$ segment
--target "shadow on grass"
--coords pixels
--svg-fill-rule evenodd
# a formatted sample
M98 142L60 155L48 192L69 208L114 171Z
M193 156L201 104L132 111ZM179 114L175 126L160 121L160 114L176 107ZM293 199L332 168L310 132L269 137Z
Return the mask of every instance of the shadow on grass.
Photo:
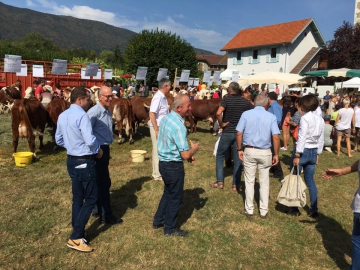
M179 228L184 224L186 223L188 219L193 215L194 210L199 210L204 207L208 199L207 197L202 199L199 195L204 193L206 191L202 188L195 188L193 189L188 189L184 190L183 199L183 203L180 209L178 216L178 226Z
M335 262L339 269L349 269L349 265L345 258L345 254L351 257L351 247L352 249L351 235L346 231L343 228L336 220L321 213L319 213L318 221L300 220L301 223L316 223L316 228L321 235L324 248L326 249L327 253L331 259Z
M315 220L303 219L302 216L298 217L300 223L307 224L316 224L315 227L322 237L323 246L326 250L329 257L335 262L339 269L349 269L349 265L345 258L345 254L351 257L351 247L352 249L351 235L346 231L343 228L336 220L321 213L319 213L319 217L317 221ZM277 202L275 209L280 212L286 214L289 208L278 203ZM302 215L306 215L306 213L310 211L309 207L305 206L302 211Z
M129 208L133 209L137 207L138 203L138 199L137 198L136 193L142 189L143 184L151 179L151 177L139 177L141 178L134 179L129 181L119 189L114 191L110 194L111 198L111 204L114 216L118 218L122 218L125 214ZM102 232L107 230L111 226L101 226L100 228L100 223L98 219L92 223L88 230L91 235L89 241L95 238Z

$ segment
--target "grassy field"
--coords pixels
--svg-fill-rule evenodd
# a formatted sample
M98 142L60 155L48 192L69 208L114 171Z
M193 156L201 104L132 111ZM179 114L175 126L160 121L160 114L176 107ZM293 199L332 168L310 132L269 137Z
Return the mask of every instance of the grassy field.
M186 175L184 198L178 221L182 228L190 231L188 238L166 238L161 230L152 230L152 219L162 193L163 183L151 180L151 141L147 127L141 127L142 137L137 135L135 144L112 145L110 168L112 180L111 197L114 213L124 219L124 224L110 227L100 225L92 216L87 227L87 233L95 252L84 254L67 248L66 243L71 232L71 182L65 167L66 152L62 150L52 151L54 144L47 130L44 141L46 149L37 153L39 161L24 168L16 167L12 159L11 115L0 115L0 238L0 269L348 269L350 263L351 245L352 213L349 206L358 184L357 173L328 181L321 179L321 173L328 167L339 167L353 162L360 157L360 152L348 159L344 151L340 158L326 151L322 154L315 174L319 195L319 221L315 222L306 216L306 207L300 217L291 217L284 214L285 208L275 202L280 188L279 180L271 178L269 209L269 219L261 220L257 213L252 221L239 213L244 207L244 192L236 193L231 191L232 169L225 169L225 189L221 190L210 188L209 182L215 181L215 159L212 154L216 137L209 134L207 123L200 123L199 133L189 135L189 139L200 142L200 150L196 155L196 164L185 164ZM148 154L144 163L132 163L129 151L134 149L148 150ZM288 151L281 151L282 170L287 174L290 155L290 146ZM21 140L17 151L28 151L27 141Z

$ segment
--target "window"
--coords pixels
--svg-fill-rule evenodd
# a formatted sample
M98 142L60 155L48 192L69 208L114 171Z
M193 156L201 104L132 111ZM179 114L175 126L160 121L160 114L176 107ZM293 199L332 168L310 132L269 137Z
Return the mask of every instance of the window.
M234 65L239 65L243 64L243 52L241 51L237 51L239 52L236 52L233 59L234 59L233 62Z
M280 56L279 52L280 48L278 47L272 47L271 49L271 47L267 49L267 53L266 60L267 63L274 63L279 62L279 54Z
M241 61L242 59L242 52L240 51L238 52L237 53L237 57L236 57L238 61Z
M258 50L256 49L257 50L253 50L253 58L252 56L253 60L257 60L258 58Z
M271 58L276 58L277 50L276 48L271 48Z

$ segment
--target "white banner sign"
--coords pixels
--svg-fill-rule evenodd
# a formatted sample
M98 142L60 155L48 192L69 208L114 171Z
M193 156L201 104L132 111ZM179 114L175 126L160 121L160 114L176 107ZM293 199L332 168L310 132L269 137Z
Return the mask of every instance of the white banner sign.
M193 84L194 86L198 86L199 84L199 78L194 78L194 83Z
M148 67L138 67L136 75L136 80L145 80L146 78Z
M181 76L180 78L180 82L188 82L190 74L190 70L182 70Z
M33 77L44 77L44 69L43 65L33 65Z
M167 77L167 73L168 69L164 68L160 68L158 72L157 81L161 81L160 80Z
M204 73L203 80L201 81L205 82L209 82L211 74L211 71L205 71Z
M220 78L220 75L221 71L214 71L213 78L212 82L213 81L214 82L218 82Z
M101 69L98 69L96 76L93 76L93 79L99 79L100 81L101 77Z
M194 78L190 77L189 78L188 85L191 86L194 84Z
M232 74L232 82L238 82L239 72L240 71L233 71Z
M27 74L27 64L21 64L21 71L16 73L17 76L25 76L26 78Z
M4 71L7 72L21 72L21 65L22 59L21 61L21 56L15 55L7 55L6 53L4 61Z
M90 76L86 76L85 74L86 70L86 68L81 68L81 79L90 79Z
M55 59L53 60L52 71L52 75L66 75L67 64L67 60Z
M99 67L99 63L94 63L88 62L86 65L85 77L86 76L97 76Z
M104 79L107 80L111 80L113 76L113 70L111 69L105 69L104 74Z

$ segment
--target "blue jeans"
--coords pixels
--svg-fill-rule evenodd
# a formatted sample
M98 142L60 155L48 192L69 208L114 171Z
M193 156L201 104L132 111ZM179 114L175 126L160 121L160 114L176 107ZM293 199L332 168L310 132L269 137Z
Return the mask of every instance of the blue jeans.
M177 229L177 219L178 213L183 199L184 177L185 175L183 162L169 162L159 161L159 169L163 179L164 183L164 191L154 218L153 225L159 225L164 224L164 234L170 234Z
M233 156L234 162L233 177L232 184L234 184L238 186L240 185L241 176L243 165L242 167L242 162L239 158L237 149L236 138L236 133L222 133L219 143L217 152L216 157L216 176L217 182L223 182L224 180L224 168L223 162L225 154L228 148L232 145L233 147Z
M96 204L97 196L96 170L95 166L96 162L94 157L81 158L81 159L74 157L68 156L67 162L67 166L68 172L72 181L72 191L73 195L72 210L72 221L73 231L69 239L77 239L84 238L85 228L90 216L92 210ZM86 168L76 168L77 166L86 164Z
M354 213L354 222L352 236L352 241L353 245L352 250L352 264L350 267L351 270L360 269L360 213Z
M310 195L311 207L311 212L315 213L316 212L318 211L317 203L318 195L317 188L314 180L314 176L317 158L317 150L319 149L315 148L309 149L310 148L305 148L300 158L299 164L299 168L300 172L303 168L305 182L309 190ZM294 170L294 174L296 174L296 167Z
M104 220L108 220L113 218L111 206L110 201L110 193L111 181L108 166L109 166L110 152L109 146L104 145L100 147L103 151L103 154L101 158L96 160L97 183L98 187L98 199L97 204L93 211L94 214L98 214Z

